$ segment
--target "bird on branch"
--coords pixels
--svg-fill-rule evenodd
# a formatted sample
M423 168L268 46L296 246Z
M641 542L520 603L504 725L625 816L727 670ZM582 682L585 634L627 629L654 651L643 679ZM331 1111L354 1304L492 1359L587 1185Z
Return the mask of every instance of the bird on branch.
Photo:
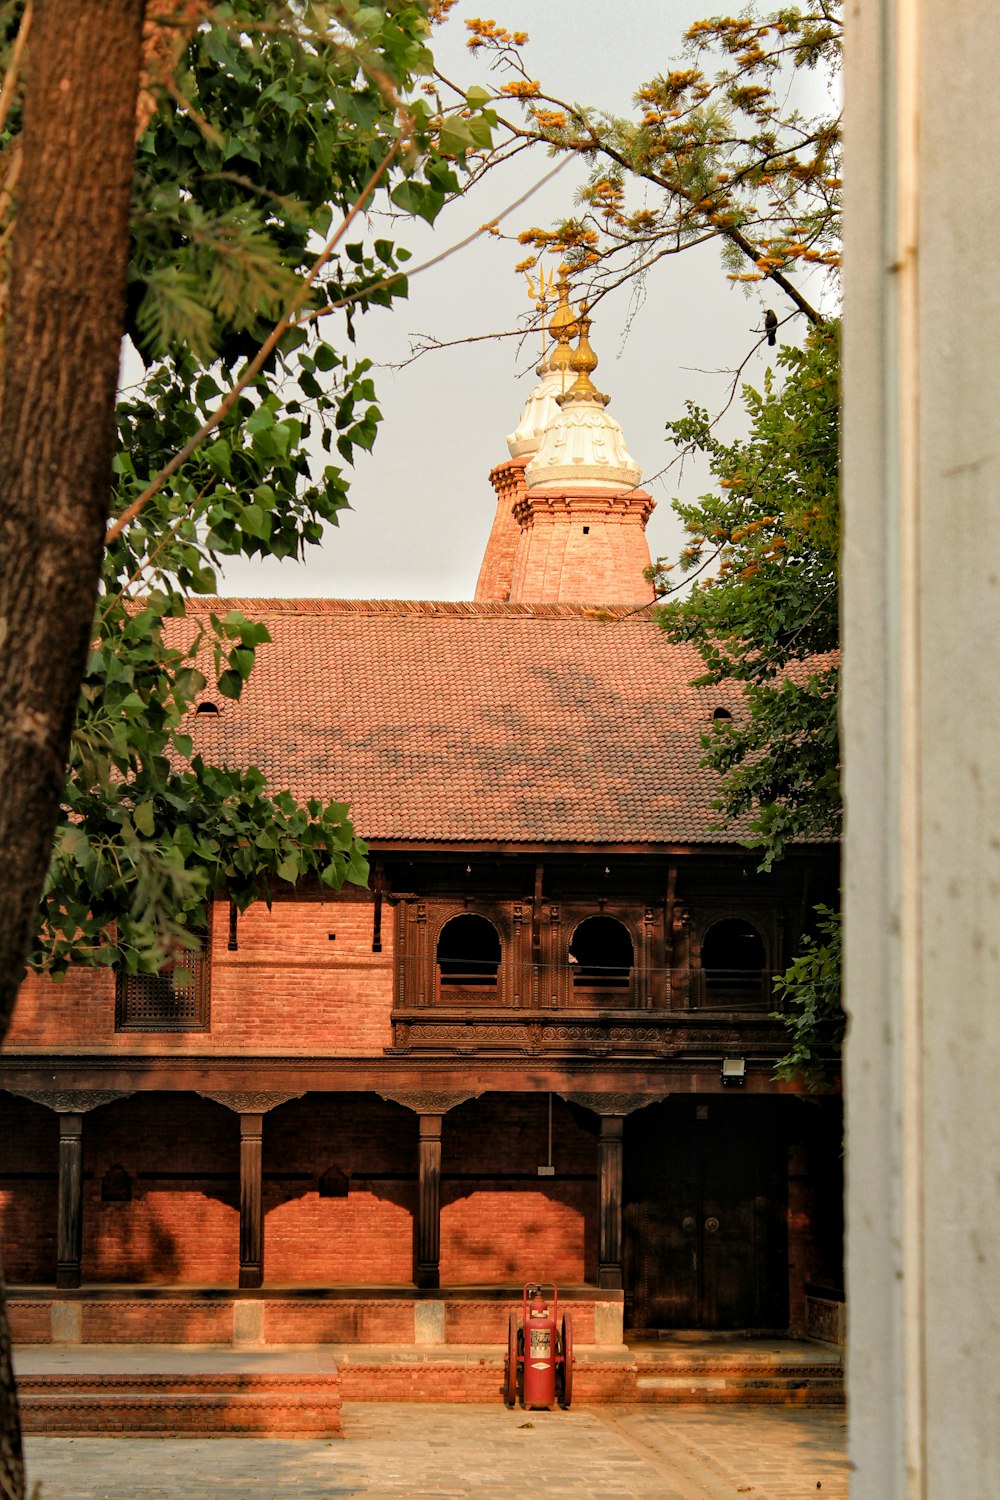
M778 325L778 319L776 313L771 309L766 309L764 317L764 329L767 335L767 341L769 346L774 346L776 342L776 332Z

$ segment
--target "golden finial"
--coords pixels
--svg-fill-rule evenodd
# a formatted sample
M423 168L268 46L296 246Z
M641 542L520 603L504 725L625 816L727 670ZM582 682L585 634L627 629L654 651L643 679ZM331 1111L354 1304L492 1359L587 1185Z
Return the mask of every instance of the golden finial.
M548 368L560 372L562 379L562 392L566 391L573 358L569 345L578 328L569 301L569 280L566 265L561 265L557 287L557 306L549 325L549 330L557 345L549 357Z
M589 304L585 301L580 304L578 325L579 329L579 338L577 347L572 353L570 360L570 367L576 374L577 378L562 399L569 401L584 399L596 400L606 405L610 399L597 390L590 378L599 361L590 344L588 336L591 325L591 321L587 315Z
M541 360L535 372L540 376L544 375L549 367L546 356L547 345L546 326L546 318L550 297L555 284L555 271L550 269L547 276L544 266L539 269L536 282L529 271L525 275L528 286L528 297L538 304L541 341Z

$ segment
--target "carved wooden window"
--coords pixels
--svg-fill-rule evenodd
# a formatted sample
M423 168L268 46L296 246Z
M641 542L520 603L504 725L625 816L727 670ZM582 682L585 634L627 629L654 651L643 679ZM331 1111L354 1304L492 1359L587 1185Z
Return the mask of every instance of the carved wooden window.
M764 941L759 930L746 919L728 917L713 923L704 934L701 946L701 960L703 1003L707 1006L738 1008L767 1004L769 994Z
M405 898L395 909L395 1007L400 1010L436 1006L452 1010L492 1009L529 1003L532 977L530 949L531 912L525 903L481 898L475 902L445 896L439 899Z
M653 912L647 912L648 922L641 915L642 909L620 906L612 916L600 902L596 911L576 903L554 904L546 909L549 918L542 929L542 1004L546 1007L619 1010L649 1007L652 1002L650 981L653 964Z
M439 993L443 999L453 995L456 999L466 994L481 997L496 991L501 958L501 942L496 927L486 918L474 913L462 913L446 922L439 935L436 948Z
M206 937L201 951L187 953L157 974L127 974L119 971L116 976L116 1031L201 1031L209 1029L210 961Z
M629 991L634 963L634 948L631 935L623 923L614 918L601 915L587 918L576 927L568 947L573 991L600 991L609 993Z

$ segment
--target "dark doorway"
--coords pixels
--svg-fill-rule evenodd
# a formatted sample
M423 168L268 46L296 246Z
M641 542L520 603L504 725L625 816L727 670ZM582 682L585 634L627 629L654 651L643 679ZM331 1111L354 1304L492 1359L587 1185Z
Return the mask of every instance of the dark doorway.
M624 1258L627 1326L633 1329L786 1329L788 1324L787 1167L779 1101L711 1096L670 1100L641 1111L626 1121L624 1152Z

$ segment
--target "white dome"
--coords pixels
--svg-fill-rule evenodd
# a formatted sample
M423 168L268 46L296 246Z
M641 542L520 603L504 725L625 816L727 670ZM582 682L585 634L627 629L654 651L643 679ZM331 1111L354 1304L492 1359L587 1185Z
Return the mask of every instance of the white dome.
M621 427L605 410L605 398L594 396L564 400L559 409L559 415L543 433L537 452L525 469L525 480L529 489L548 484L563 484L582 489L613 486L629 489L635 488L641 478L641 469L628 452Z
M565 375L557 369L545 369L540 383L529 394L518 425L514 432L506 438L511 457L515 458L536 454L545 432L558 418L560 411L557 398L567 386Z

